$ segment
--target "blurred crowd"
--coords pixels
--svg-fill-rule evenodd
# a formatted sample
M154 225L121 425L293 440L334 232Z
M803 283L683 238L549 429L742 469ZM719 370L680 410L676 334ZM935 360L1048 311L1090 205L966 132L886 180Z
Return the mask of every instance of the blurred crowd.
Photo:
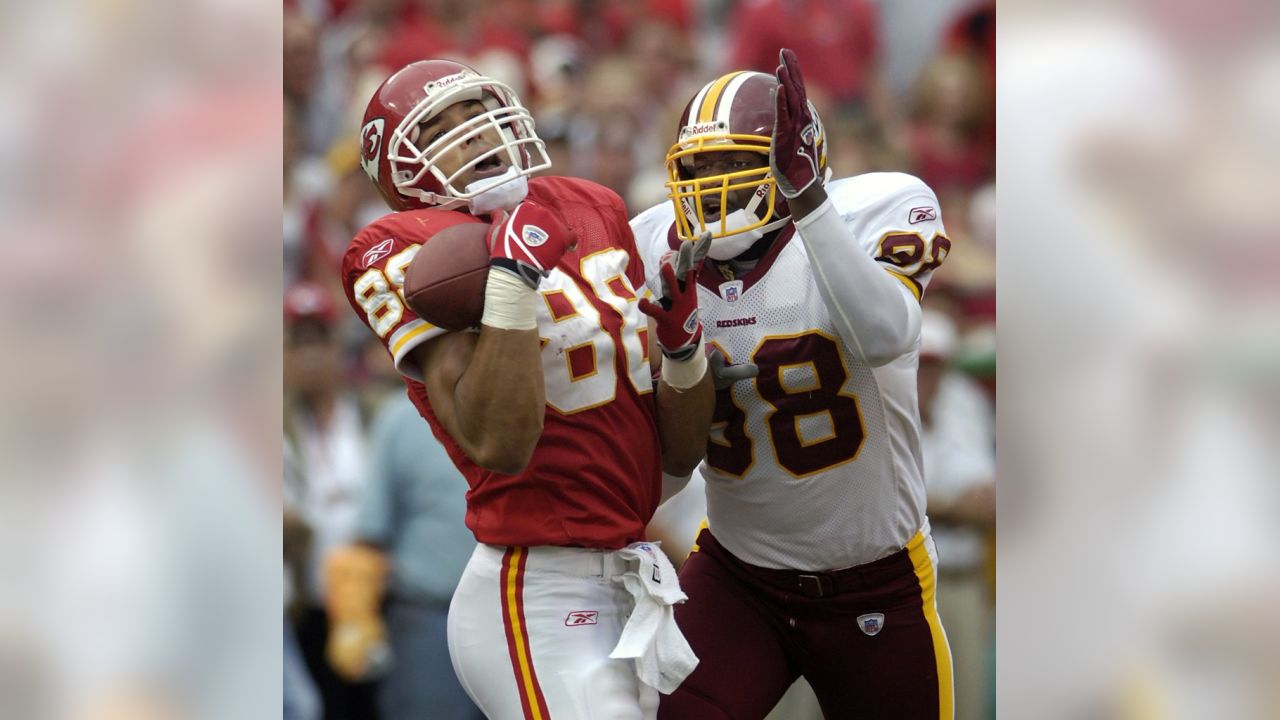
M285 401L286 701L298 718L417 717L412 709L431 702L435 717L471 717L449 668L442 621L453 586L474 544L462 518L465 484L404 400L402 387L384 351L348 309L338 279L339 258L358 229L388 211L359 165L357 132L367 99L389 72L417 59L440 57L461 61L510 85L531 110L553 161L552 173L592 179L620 193L632 215L666 199L664 160L685 103L706 81L734 68L773 72L780 46L796 49L814 102L825 122L834 177L895 170L919 176L937 192L953 249L927 292L920 388L930 506L941 562L939 600L956 659L958 718L990 717L994 684L995 106L995 2L966 0L877 2L870 0L285 0L283 28L284 150ZM389 563L376 610L382 624L355 668L331 656L335 583L327 574L332 555L355 547L382 553ZM701 488L696 482L656 519L654 530L678 564L701 519ZM799 693L786 717L802 718L817 710ZM421 448L414 460L396 455L405 442ZM397 671L413 666L415 687L405 687Z

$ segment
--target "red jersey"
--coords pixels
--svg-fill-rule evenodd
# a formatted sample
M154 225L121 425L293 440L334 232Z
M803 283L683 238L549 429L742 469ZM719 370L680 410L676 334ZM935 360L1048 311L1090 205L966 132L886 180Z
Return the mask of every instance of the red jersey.
M661 495L661 460L648 358L647 321L636 303L645 286L644 270L621 198L601 185L571 178L547 177L530 179L529 198L556 210L578 237L578 243L540 284L537 312L547 405L543 431L527 468L517 476L489 472L472 462L437 420L418 371L407 358L412 349L446 332L417 318L402 299L405 270L421 245L446 226L479 220L461 211L417 210L387 215L363 229L352 241L342 261L343 284L352 308L383 342L405 380L408 394L470 484L466 522L480 542L497 545L557 545L616 549L641 538Z

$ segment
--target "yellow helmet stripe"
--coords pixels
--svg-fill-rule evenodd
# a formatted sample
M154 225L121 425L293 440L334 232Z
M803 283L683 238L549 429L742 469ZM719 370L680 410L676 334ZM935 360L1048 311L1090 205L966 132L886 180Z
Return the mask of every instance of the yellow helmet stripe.
M716 119L725 122L727 127L730 120L732 105L739 89L757 72L741 72L736 74L724 88L719 102L719 106L714 113Z
M733 78L741 74L745 71L737 71L725 75L714 81L706 93L698 113L697 122L702 123L713 121L716 106L725 88Z

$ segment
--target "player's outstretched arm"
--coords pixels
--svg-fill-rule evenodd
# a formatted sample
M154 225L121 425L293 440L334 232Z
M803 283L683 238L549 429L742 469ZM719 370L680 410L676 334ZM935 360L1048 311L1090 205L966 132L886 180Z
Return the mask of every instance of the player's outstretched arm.
M821 182L816 138L818 131L816 117L808 100L799 66L793 51L782 49L776 73L779 83L774 95L776 113L770 159L772 173L787 200L797 231L809 252L819 291L843 340L869 366L885 365L910 350L919 336L921 318L918 301L905 286L862 250L861 245L841 218Z
M657 391L657 421L663 457L663 470L667 475L687 478L704 456L714 405L713 381L703 349L702 332L697 303L696 274L710 244L710 234L706 234L695 243L685 243L679 252L664 259L661 268L663 295L658 304L642 298L639 309L650 316L649 338L655 338L662 354L661 377Z

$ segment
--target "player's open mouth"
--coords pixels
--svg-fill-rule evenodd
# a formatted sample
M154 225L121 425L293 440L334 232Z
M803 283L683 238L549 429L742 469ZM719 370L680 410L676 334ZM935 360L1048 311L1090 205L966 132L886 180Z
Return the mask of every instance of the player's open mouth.
M719 220L720 216L720 199L705 198L702 202L704 220L709 223Z
M472 172L472 180L496 176L506 171L506 166L495 153L477 163Z

